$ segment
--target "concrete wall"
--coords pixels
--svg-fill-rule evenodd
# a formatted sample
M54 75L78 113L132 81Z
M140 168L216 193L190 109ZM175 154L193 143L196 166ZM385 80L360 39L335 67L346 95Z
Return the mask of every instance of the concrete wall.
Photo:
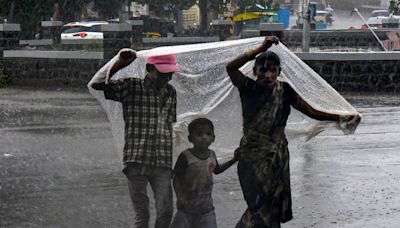
M378 93L379 92L400 93L400 52L393 52L385 53L380 53L298 53L297 55L338 91Z
M354 49L359 49L382 50L378 42L373 35L369 30L327 30L325 31L312 31L310 38L310 47L318 48L322 50L329 49L337 49L341 48ZM302 46L302 30L284 30L282 42L292 50L296 50ZM387 33L394 30L379 29L375 31L378 37L382 40L387 40L388 38Z
M17 86L39 87L44 88L64 87L85 88L86 85L93 76L104 64L103 53L94 52L90 53L76 52L56 52L34 51L6 51L5 54L3 70L5 74L9 76L10 85Z
M361 92L379 92L400 93L400 53L393 52L385 53L297 53L297 55L319 74L338 91ZM10 85L42 87L48 88L60 86L65 87L73 87L84 88L93 75L102 67L105 62L102 58L102 53L95 52L91 53L75 52L67 54L69 52L53 52L49 53L36 51L6 51L4 71L10 78Z
M0 73L3 68L4 68L5 64L5 62L3 58L3 54L4 50L13 49L19 45L20 25L18 24L0 24Z
M5 45L0 47L0 53L5 52L0 57L0 69L4 69L4 73L9 75L11 85L50 87L59 86L80 87L84 88L89 80L105 62L116 54L121 48L128 47L132 44L132 25L120 24L104 25L103 30L105 38L103 44L104 52L72 51L6 51L18 45L18 26L0 25L0 39ZM400 53L392 52L385 53L298 53L298 56L313 68L319 74L340 91L381 92L399 92L400 78ZM336 49L340 47L377 49L378 44L370 32L365 30L351 31L314 31L311 35L311 46L316 46L321 49ZM173 38L143 39L143 43L151 47L203 42L218 41L219 37L195 37L187 38ZM295 47L301 46L301 31L284 31L283 42L290 47ZM377 30L378 35L383 39L387 39L387 33L391 30Z

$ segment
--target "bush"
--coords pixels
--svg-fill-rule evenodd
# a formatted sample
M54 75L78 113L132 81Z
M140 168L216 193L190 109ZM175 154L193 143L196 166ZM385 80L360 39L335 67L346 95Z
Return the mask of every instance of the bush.
M2 72L4 71L0 71L0 88L5 87L8 85L8 77L7 75Z

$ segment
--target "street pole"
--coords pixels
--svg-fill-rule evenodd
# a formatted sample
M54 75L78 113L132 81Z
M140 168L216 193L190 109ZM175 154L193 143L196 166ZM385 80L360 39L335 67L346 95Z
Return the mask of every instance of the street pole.
M303 0L303 8L302 12L303 22L302 41L302 51L305 52L309 52L310 40L310 19L309 4L309 0Z
M128 13L127 11L128 16L127 19L130 20L131 18L131 14L132 16L131 11L131 1L129 0L126 1L127 7L127 9Z
M374 31L370 26L366 20L361 14L358 10L357 8L354 8L353 12L356 12L360 18L361 18L363 22L368 28L372 33L375 38L378 42L384 51L388 51L387 49L384 45L380 39Z

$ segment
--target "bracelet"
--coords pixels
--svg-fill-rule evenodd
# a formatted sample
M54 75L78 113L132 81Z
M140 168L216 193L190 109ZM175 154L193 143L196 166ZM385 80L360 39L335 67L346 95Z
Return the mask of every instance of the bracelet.
M246 52L245 53L246 57L250 58L254 58L256 53L255 52L253 49L251 49Z

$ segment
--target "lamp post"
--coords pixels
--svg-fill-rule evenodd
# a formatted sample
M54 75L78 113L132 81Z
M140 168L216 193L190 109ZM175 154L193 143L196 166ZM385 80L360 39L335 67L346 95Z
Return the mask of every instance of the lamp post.
M355 9L351 13L356 12L360 18L361 18L363 22L368 28L374 36L375 38L378 42L384 51L388 51L387 49L377 35L374 31L370 26L368 23L358 10L357 8L353 8Z
M303 8L302 13L303 21L302 40L302 51L305 52L309 52L310 40L310 10L309 5L310 1L308 0L303 0Z

